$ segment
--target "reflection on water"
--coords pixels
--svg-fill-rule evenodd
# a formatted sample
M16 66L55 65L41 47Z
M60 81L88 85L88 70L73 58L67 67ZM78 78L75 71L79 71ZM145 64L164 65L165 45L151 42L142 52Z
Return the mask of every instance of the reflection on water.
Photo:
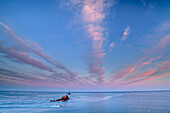
M4 113L15 112L19 113L20 112L24 113L37 112L51 112L64 113L68 112L81 113L122 113L122 112L127 113L168 113L170 110L170 92L166 91L158 92L128 92L98 93L72 93L70 96L69 94L70 100L66 102L50 102L50 100L52 100L60 98L66 94L65 92L61 93L55 92L7 92L1 91L0 94L0 112Z

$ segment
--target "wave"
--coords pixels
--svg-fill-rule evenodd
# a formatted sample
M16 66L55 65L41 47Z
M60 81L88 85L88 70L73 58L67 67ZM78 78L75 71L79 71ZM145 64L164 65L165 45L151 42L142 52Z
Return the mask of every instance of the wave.
M99 97L83 96L75 97L70 100L73 102L76 101L76 103L79 103L84 102L82 103L86 102L84 103L89 102L94 102L105 101L110 99L114 97L121 96L124 94L117 94L115 95L105 96L101 98ZM72 104L73 104L74 103L72 103Z
M116 95L106 96L102 98L98 99L92 102L95 102L104 101L114 97L121 96L124 94L118 94L120 95Z

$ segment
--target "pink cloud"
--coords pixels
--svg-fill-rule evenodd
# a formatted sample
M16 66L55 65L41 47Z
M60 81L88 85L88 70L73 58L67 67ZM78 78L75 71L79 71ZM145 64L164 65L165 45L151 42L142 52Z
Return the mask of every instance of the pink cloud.
M157 74L154 76L152 76L148 75L148 77L140 79L133 81L130 82L125 85L129 85L138 83L149 80L159 77L164 76L170 75L170 72L162 72L164 73ZM155 73L151 74L152 75Z
M135 76L131 77L133 78L127 79L126 83L127 82L134 81L134 80L145 77L152 74L156 72L156 70L155 69L151 69L153 70L143 72L142 75L140 72L136 72Z
M115 42L113 42L110 44L110 48L111 46L113 48L115 44Z
M1 52L9 56L9 58L13 58L17 59L17 60L29 65L45 70L54 73L49 77L54 78L51 76L58 76L60 80L65 80L66 83L66 80L69 84L70 82L68 81L72 81L72 84L81 84L77 79L77 74L71 71L57 61L55 60L47 54L44 53L42 48L37 44L32 42L29 44L24 41L15 35L11 29L7 26L1 22L0 23L0 30L8 37L5 37L11 39L13 44L11 45L5 46L0 43L0 52ZM65 71L64 73L57 73L52 67L48 66L48 63L53 65L54 66L58 69ZM39 60L33 57L35 55L40 58L47 62L46 64Z
M109 50L110 52L115 45L115 42L112 42L109 46Z
M48 70L46 71L54 72L54 71L51 67L47 66L37 59L34 58L30 56L28 56L28 53L24 52L19 52L15 50L12 48L2 47L4 46L0 45L0 50L1 48L0 52L4 53L11 57L18 59L18 60L30 65L37 67L41 69Z
M34 54L39 57L40 57L46 61L47 62L57 67L58 68L62 69L68 72L69 70L57 61L53 59L48 55L46 54L42 51L43 49L37 44L32 42L29 44L28 44L24 41L15 35L11 29L7 26L1 22L0 23L0 29L5 32L2 33L4 33L15 42L13 48L14 49L17 51L28 52Z
M71 3L76 6L78 6L77 9L78 9L80 13L81 23L82 21L81 26L82 24L85 29L86 34L87 32L88 38L91 42L91 47L92 51L88 53L90 54L88 58L89 59L87 63L88 65L89 73L97 80L101 82L98 84L102 84L103 80L102 74L103 75L104 73L105 67L104 69L102 60L106 53L104 49L104 42L106 39L105 35L104 37L106 30L105 32L105 28L103 25L104 20L106 16L106 10L108 13L108 9L113 5L111 0L86 0L82 1L76 0L71 0Z
M104 8L104 0L97 0L99 1L91 0L85 0L84 3L84 5L82 9L82 15L83 21L91 23L101 23L105 17L104 12L103 14Z
M136 62L131 65L128 65L125 69L117 71L118 72L113 72L111 76L114 78L110 81L110 85L115 84L116 80L119 80L119 85L128 82L137 81L139 79L144 79L146 77L153 78L155 77L148 77L155 73L157 73L163 71L167 71L169 65L167 64L161 68L159 68L159 67L161 63L164 64L166 63L161 62L156 65L154 62L162 58L163 54L162 51L166 48L169 43L170 39L170 35L168 34L160 39L160 40L156 45L151 48L145 53L143 54L146 56L143 56ZM156 67L153 71L147 72L146 72L143 74L141 74L139 70L146 66L146 65L151 66L151 65ZM157 70L158 67L159 69ZM150 60L147 60L148 59Z
M159 55L159 57L150 59L148 61L144 62L142 61L145 59L141 58L140 60L133 64L135 66L129 65L127 65L125 69L118 71L117 74L112 73L114 74L112 74L113 78L112 82L111 80L110 82L111 84L117 80L118 79L124 79L126 81L131 81L137 78L140 78L145 76L145 74L142 74L142 75L137 71L142 68L146 65L148 65L152 63L152 62L161 58ZM150 72L146 72L146 75L151 72L155 72L153 71L148 71ZM123 80L122 82L124 82ZM135 74L136 73L138 74Z
M147 69L150 71L139 72L141 71L136 71L134 75L130 77L128 77L121 83L120 82L120 86L122 84L125 85L132 84L148 80L153 79L157 77L163 76L166 75L170 75L170 72L167 70L170 69L170 63L166 61L159 61L159 64L161 64L161 65L157 65L157 63L151 64L155 66L155 68L151 68ZM160 63L163 62L165 63Z
M161 58L161 56L156 57L158 58L152 58L145 62L143 62L141 63L140 61L144 60L143 59L143 58L138 62L141 64L137 67L139 68L142 68L144 66L152 63L152 62Z
M104 73L105 68L102 65L102 61L103 57L107 54L104 51L103 44L106 39L104 36L104 27L102 26L103 20L104 20L106 16L104 11L109 8L110 8L111 4L108 3L110 2L103 0L85 0L81 2L79 1L72 1L74 5L75 3L79 4L81 7L80 12L81 10L81 17L85 30L88 35L90 40L92 43L92 52L90 52L90 61L88 62L89 72L102 83L102 76Z
M129 74L130 74L135 71L135 70L137 67L138 66L134 66L128 65L127 68L126 68L122 71L117 71L119 72L115 75L114 76L113 80L110 82L113 82L118 79L122 78L128 75Z

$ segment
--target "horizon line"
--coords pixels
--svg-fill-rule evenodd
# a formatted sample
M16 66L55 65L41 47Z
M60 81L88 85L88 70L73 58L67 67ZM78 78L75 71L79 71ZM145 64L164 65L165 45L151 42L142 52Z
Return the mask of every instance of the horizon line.
M2 91L6 92L4 91L11 92L23 92L21 91L26 92L62 92L60 93L64 92L62 93L70 91L72 93L109 93L124 92L157 92L162 91L169 92L170 90L170 89L159 89L157 90L114 90L116 91L112 90L105 91L99 90L94 90L96 91L88 90L89 91L85 90L75 90L77 91L73 90L74 91L68 90L61 90L63 91L59 90L61 91L53 90L0 90L0 92L4 92Z

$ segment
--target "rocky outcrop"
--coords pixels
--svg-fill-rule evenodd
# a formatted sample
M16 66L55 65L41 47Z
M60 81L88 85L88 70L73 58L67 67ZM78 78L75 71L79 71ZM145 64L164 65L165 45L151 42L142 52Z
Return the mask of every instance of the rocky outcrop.
M68 95L63 96L60 100L65 101L69 100L69 99Z
M50 102L62 101L66 101L70 99L69 98L68 95L63 96L61 99L54 100L50 100Z

